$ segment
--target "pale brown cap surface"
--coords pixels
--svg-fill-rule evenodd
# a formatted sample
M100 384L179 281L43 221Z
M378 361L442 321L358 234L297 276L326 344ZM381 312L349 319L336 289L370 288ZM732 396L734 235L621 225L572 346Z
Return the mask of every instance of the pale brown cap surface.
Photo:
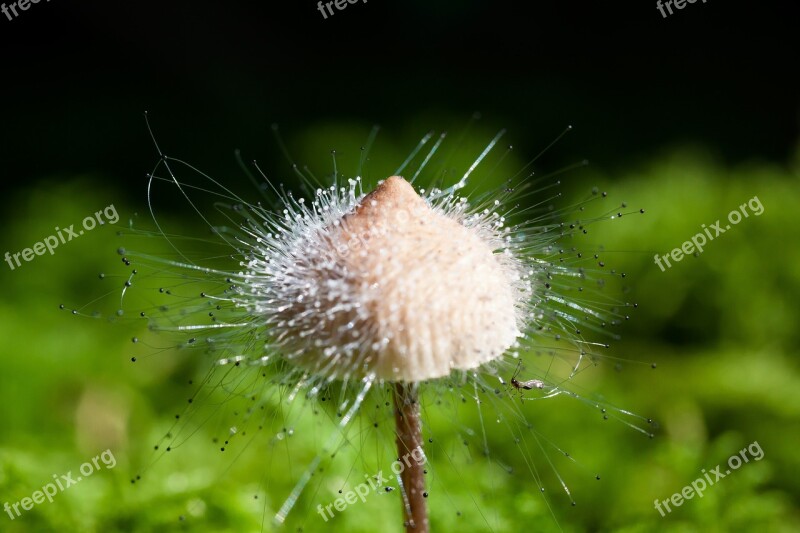
M326 338L316 344L327 349L319 353L308 352L295 361L302 366L318 370L324 367L336 370L336 364L348 369L339 376L375 373L378 378L391 381L414 382L446 376L454 369L471 369L499 357L520 337L517 284L519 275L474 228L467 227L458 220L430 207L402 177L389 177L362 200L359 206L328 231L324 243L330 248L312 281L316 298L292 308L294 313L318 312L324 325L317 335ZM333 340L350 347L344 355L334 345Z

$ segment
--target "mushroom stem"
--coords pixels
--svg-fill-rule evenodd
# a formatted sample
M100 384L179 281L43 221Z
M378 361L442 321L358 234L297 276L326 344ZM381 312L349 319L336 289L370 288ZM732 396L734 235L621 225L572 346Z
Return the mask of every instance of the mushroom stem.
M402 486L401 495L403 499L404 524L406 533L429 533L429 527L425 490L424 470L425 460L421 430L420 411L417 389L411 384L395 383L394 390L394 396L398 459L404 467L400 474Z

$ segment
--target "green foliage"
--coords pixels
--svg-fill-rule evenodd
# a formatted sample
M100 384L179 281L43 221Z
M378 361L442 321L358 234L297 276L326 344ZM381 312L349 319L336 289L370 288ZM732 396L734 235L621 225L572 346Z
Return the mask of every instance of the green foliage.
M438 439L428 450L432 472L429 501L434 531L590 530L647 531L797 531L800 527L800 478L795 444L800 441L800 404L797 330L800 290L800 227L796 222L800 187L796 170L759 162L730 169L699 149L673 151L613 179L590 172L578 175L580 188L605 183L612 199L628 201L629 211L647 210L592 227L591 238L605 245L606 265L628 273L633 299L640 304L609 354L622 359L658 363L656 371L645 365L599 366L581 375L578 385L590 395L653 418L660 426L651 440L612 419L605 421L586 405L565 398L526 403L538 433L576 458L580 465L556 458L552 460L579 504L572 508L542 454L531 453L548 487L548 501L537 492L516 443L492 431L494 421L486 420L492 460L462 446L458 428L448 423L449 411L430 402L428 422ZM5 296L0 303L0 332L4 341L0 361L0 404L4 405L0 438L0 503L17 501L108 448L113 449L118 465L100 471L13 521L1 514L2 531L249 531L272 530L270 519L315 453L332 428L309 416L299 417L294 437L268 438L281 432L279 404L269 434L225 455L211 441L221 422L211 418L177 449L161 457L151 447L170 427L172 415L183 408L188 393L180 380L195 363L170 352L159 353L145 369L130 362L130 338L145 332L137 321L79 318L57 308L60 303L80 305L108 292L117 298L123 279L114 228L99 228L15 270L1 267ZM315 504L332 502L355 464L369 468L390 456L393 443L388 429L379 445L374 437L323 461L324 471L309 487L288 522L304 531L401 531L398 494L371 494L326 524L316 513ZM5 249L15 253L52 233L55 224L68 225L114 201L123 225L132 207L92 181L71 180L27 191L6 213ZM756 195L763 202L764 214L747 218L710 243L698 257L687 257L663 272L653 263L653 254L665 254ZM666 499L755 440L764 451L764 460L748 463L662 519L652 501ZM305 138L310 154L329 147ZM340 132L340 139L357 139L355 132ZM98 272L107 272L107 279L91 284Z

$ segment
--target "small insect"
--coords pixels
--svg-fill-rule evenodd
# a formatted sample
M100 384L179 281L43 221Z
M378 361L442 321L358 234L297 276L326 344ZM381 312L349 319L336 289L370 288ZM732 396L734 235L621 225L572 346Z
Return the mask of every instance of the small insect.
M539 389L543 389L545 385L543 381L539 380L535 380L519 381L516 378L519 373L521 369L521 361L520 361L510 381L511 385L516 389L520 391L525 390Z

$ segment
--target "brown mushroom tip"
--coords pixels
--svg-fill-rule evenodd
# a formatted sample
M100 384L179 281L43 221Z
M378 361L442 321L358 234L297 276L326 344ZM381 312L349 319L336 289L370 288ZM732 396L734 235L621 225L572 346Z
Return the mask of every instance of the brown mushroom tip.
M409 182L400 176L391 176L383 181L371 192L364 197L356 210L356 214L373 214L373 212L384 212L391 209L410 208L408 207L418 208L423 207L425 203Z

